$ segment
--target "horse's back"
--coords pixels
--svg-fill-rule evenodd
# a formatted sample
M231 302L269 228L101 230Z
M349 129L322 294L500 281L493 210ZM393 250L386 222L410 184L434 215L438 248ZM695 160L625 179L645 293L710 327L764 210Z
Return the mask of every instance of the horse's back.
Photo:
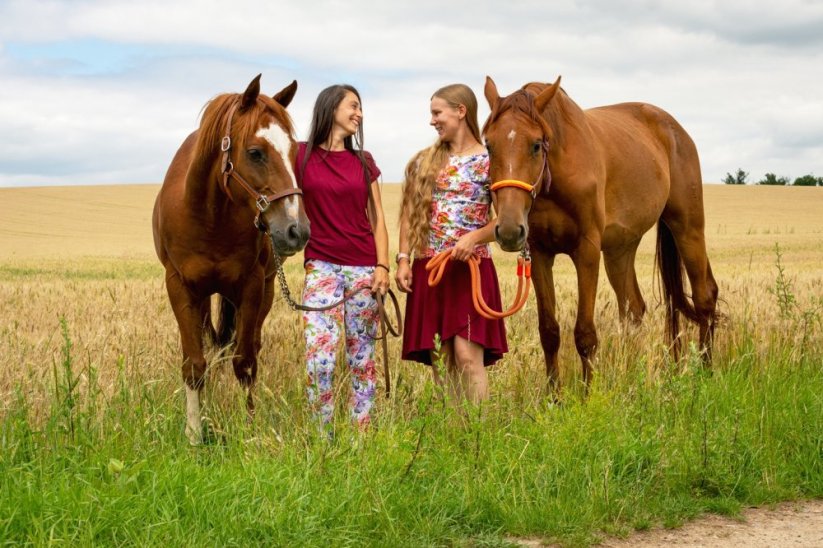
M702 184L698 158L694 142L680 124L665 110L647 103L634 102L611 105L587 110L586 115L597 141L605 171L606 226L620 227L620 233L628 231L639 236L651 227L673 200L679 201L679 196L687 194L692 195L694 187Z
M699 162L695 144L687 132L671 114L653 104L638 102L631 102L593 108L586 111L586 116L590 123L601 135L601 140L614 144L623 154L619 160L625 161L626 151L651 157L659 166L674 169L698 167L697 173L699 177Z

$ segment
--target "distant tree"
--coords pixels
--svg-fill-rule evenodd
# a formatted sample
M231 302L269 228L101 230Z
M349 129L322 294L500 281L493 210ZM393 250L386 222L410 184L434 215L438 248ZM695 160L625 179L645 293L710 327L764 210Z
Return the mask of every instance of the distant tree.
M724 180L724 184L746 184L746 180L749 174L741 169L739 167L735 175L727 172L726 178Z
M773 173L766 173L764 179L756 183L759 185L786 185L790 182L788 177L778 177Z
M813 174L809 174L796 178L793 183L793 186L823 186L823 177L815 177Z

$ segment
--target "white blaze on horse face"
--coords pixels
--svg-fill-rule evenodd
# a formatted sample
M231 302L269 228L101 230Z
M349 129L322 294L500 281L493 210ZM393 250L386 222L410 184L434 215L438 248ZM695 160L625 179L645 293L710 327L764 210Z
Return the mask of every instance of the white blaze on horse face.
M284 165L292 181L293 188L297 188L297 183L290 159L290 154L292 142L287 133L277 123L273 123L267 128L262 128L257 131L256 136L267 140L280 155ZM299 208L297 194L284 198L284 202L286 213L289 219L297 221Z
M514 142L517 135L516 130L512 129L507 136L507 138L512 146L514 145ZM509 172L509 176L510 178L513 172L513 167L511 163L509 163L508 168Z
M186 385L186 413L187 417L186 434L189 440L192 445L198 445L202 440L202 430L200 412L199 392Z

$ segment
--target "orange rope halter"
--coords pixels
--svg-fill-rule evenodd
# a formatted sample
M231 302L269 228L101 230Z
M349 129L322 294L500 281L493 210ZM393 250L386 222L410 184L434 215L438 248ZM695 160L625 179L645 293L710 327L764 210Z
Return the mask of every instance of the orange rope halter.
M533 193L535 185L527 183L523 181L511 179L503 180L493 183L490 187L490 191L495 191L501 188L510 187L515 187L530 193Z
M513 304L508 310L499 312L492 309L487 305L482 295L479 267L480 259L473 255L468 262L471 278L471 286L472 298L475 309L482 317L492 320L505 318L514 314L524 306L528 296L531 277L531 259L526 251L518 257L517 271L518 283L517 292ZM425 269L429 271L428 284L431 288L438 284L442 278L446 266L452 256L453 249L448 249L431 258Z

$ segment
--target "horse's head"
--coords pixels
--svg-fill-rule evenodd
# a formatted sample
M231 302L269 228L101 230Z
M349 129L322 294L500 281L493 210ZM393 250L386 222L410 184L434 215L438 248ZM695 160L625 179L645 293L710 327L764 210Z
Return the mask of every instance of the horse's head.
M228 95L219 111L220 125L220 179L223 189L231 200L249 210L258 212L255 221L259 228L270 236L275 252L282 256L289 256L303 249L310 235L309 222L304 210L301 193L297 185L293 167L297 149L292 122L285 109L293 98L297 88L296 80L271 97L260 95L259 74L242 95Z
M548 194L551 182L551 173L549 165L549 147L553 137L551 127L541 114L559 89L560 78L554 83L535 95L523 88L502 99L493 80L487 76L484 92L491 111L483 129L484 138L489 152L491 188L498 217L495 229L495 237L501 248L507 251L522 250L528 235L528 215L534 199L541 193Z

